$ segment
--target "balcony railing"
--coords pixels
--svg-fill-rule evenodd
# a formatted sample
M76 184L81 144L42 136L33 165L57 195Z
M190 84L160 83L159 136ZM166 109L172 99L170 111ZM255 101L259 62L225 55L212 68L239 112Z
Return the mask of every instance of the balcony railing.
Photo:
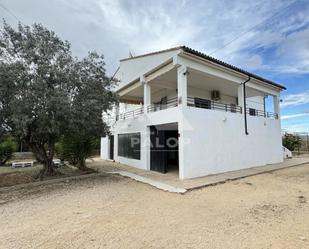
M165 101L161 101L161 103L151 104L151 105L147 107L147 111L150 112L155 112L160 110L164 110L170 108L178 106L178 101L177 97L172 97L174 98L166 99Z
M268 112L262 110L258 110L253 108L247 108L247 114L251 116L263 117L273 119L278 119L278 113Z
M188 106L191 106L199 108L209 109L222 111L236 113L242 113L243 108L234 104L229 104L217 102L212 100L193 97L188 97ZM267 118L278 119L278 115L277 113L262 111L264 110L259 110L252 108L246 108L246 113L251 116L263 117Z
M144 111L143 107L140 107L140 108L130 111L117 115L116 120L116 121L119 120L124 120L136 117L141 115L145 112Z
M242 107L238 106L234 104L227 104L218 102L211 100L199 98L192 97L188 97L188 106L191 106L199 108L209 109L222 111L236 113L242 113Z
M234 113L243 113L243 108L240 106L234 104L230 104L218 102L212 100L193 97L188 97L187 104L188 106L193 107L207 109L215 110ZM161 101L161 103L152 104L147 107L147 112L154 112L178 106L178 100L176 96L172 98L164 100L166 101ZM253 108L246 108L246 113L250 116L262 117L274 119L278 119L278 114L271 112L266 112L262 110L258 110ZM140 107L140 108L120 114L116 116L116 121L120 120L124 120L134 118L144 114L144 106Z

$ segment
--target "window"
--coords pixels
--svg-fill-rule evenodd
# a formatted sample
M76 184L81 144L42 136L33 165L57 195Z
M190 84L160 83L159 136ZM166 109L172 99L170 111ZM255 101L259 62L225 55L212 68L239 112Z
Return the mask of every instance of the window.
M254 116L256 116L256 110L253 108L249 108L249 115Z
M141 144L140 137L141 137L140 133L130 133L126 134L118 134L118 156L120 156L128 158L136 159L140 160L140 152Z
M194 103L196 108L197 107L207 109L211 109L211 101L206 99L196 98L194 98Z

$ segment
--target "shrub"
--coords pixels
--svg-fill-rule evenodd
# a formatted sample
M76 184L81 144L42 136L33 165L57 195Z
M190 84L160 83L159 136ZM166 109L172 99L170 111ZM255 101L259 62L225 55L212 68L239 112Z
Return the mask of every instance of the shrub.
M60 160L67 160L70 164L75 166L82 170L86 170L87 168L85 162L86 159L91 156L93 152L96 147L97 143L98 140L96 138L89 136L84 136L80 134L68 134L70 135L65 135L56 145L56 153Z
M298 147L301 145L301 140L299 136L287 133L283 136L283 146L284 146L291 151L293 151Z
M6 135L8 136L4 136L0 141L0 165L4 165L12 156L14 151L16 151L16 143L13 138L12 136Z

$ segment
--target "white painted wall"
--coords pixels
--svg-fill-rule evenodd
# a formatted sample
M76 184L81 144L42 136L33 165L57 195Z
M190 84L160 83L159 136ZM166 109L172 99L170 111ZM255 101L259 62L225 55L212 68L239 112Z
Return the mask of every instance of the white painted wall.
M281 145L280 120L266 119L262 117L254 117L248 116L248 127L249 135L245 135L243 114L227 113L218 111L188 107L183 110L184 114L184 128L182 136L187 139L184 149L184 171L183 178L190 178L253 167L263 165L282 162L282 149Z
M189 85L188 92L188 96L191 97L196 97L203 98L211 100L211 91L205 89L205 90L198 88L190 87ZM237 104L237 98L234 96L225 95L221 94L221 98L218 102L229 104ZM207 82L205 82L205 86L207 86Z
M103 159L109 159L109 140L107 136L105 137L101 137L101 141L100 154L100 158Z
M250 97L246 99L247 102L246 103L248 108L253 108L257 110L264 110L264 103L263 96L253 96L255 97Z
M168 60L181 51L179 50L171 50L173 51L169 51L161 53L148 56L139 57L135 59L120 61L120 64L119 68L114 77L119 80L118 86L116 90L122 87L126 84L138 78L142 75L146 73L156 67Z
M292 152L288 149L286 147L282 146L283 153L283 157L284 159L291 158L292 158Z
M150 164L149 139L148 126L155 125L178 122L180 125L180 139L183 139L184 147L182 153L183 159L180 170L180 177L184 179L219 173L275 163L282 162L282 152L280 126L280 121L261 117L248 116L248 127L249 135L245 135L244 126L244 118L242 114L224 112L213 110L203 109L192 107L181 108L177 107L160 111L146 115L139 116L138 118L118 121L112 130L114 136L114 157L115 161L142 169L149 170ZM140 132L142 148L140 160L126 158L118 156L118 134ZM101 158L105 159L109 156L108 145L108 139L102 137L101 142Z
M195 97L207 99L211 100L211 91L207 90L208 89L203 89L191 87L189 85L188 90L188 96L191 97ZM170 99L177 96L177 94L176 89L161 89L163 90L157 92L153 95L152 96L152 102L155 103L160 101L162 97L168 96L166 98ZM247 107L249 108L253 108L259 110L264 110L264 104L263 97L261 96L253 96L255 97L251 97L247 98ZM227 95L221 93L221 98L218 102L226 104L236 104L237 106L237 96ZM207 86L207 82L205 82L206 87ZM136 109L136 104L135 107Z
M149 126L154 125L158 125L162 124L178 122L179 118L179 107L175 107L169 109L163 110L145 115L138 116L134 119L120 120L113 126L111 130L114 135L114 161L118 162L139 168L149 170L150 168L150 143ZM122 157L118 155L118 134L129 133L134 133L139 131L141 134L141 159L139 160ZM109 146L105 142L102 146Z

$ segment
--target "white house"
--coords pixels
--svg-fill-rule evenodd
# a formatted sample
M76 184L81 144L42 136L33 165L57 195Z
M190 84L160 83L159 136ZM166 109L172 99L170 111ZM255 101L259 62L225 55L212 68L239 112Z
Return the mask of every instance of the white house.
M178 173L180 179L191 178L269 164L283 162L282 150L281 129L279 107L279 94L285 87L189 48L182 46L121 60L120 65L114 76L120 82L115 92L119 94L120 106L115 107L115 118L109 120L112 135L101 139L101 159L108 159L142 169L158 171L163 173L170 172Z

